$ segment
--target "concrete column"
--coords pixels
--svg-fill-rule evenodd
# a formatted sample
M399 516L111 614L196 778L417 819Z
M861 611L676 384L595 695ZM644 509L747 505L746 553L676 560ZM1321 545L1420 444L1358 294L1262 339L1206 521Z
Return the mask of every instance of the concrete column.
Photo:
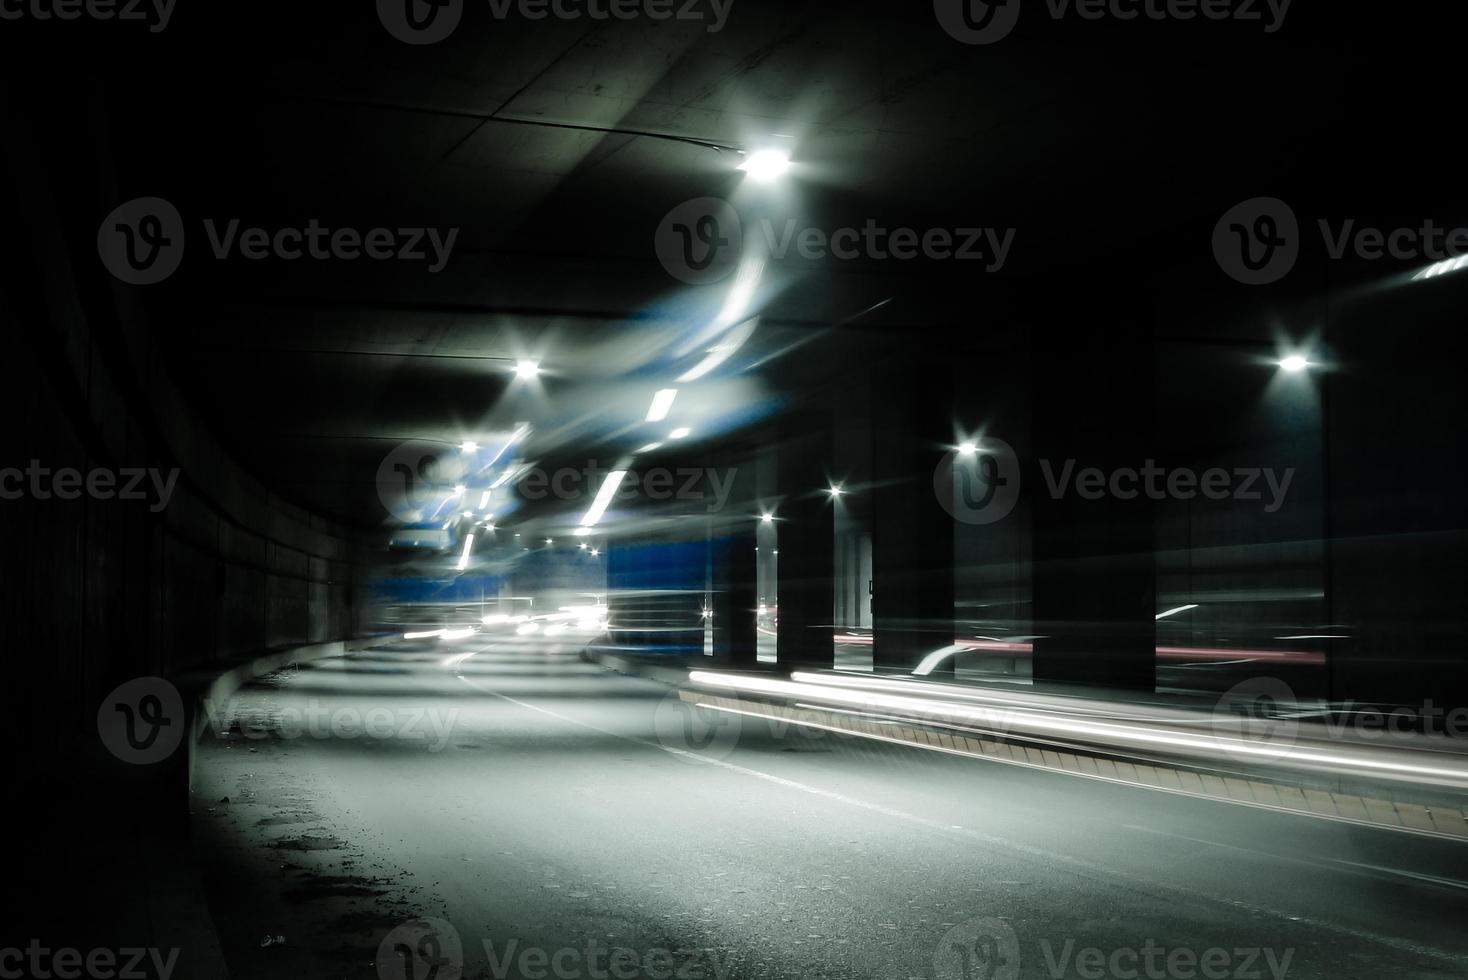
M892 397L876 401L871 428L873 488L871 492L873 664L876 671L910 672L928 653L954 643L954 520L944 508L934 485L934 475L954 440L951 366L920 364L894 372L889 367L873 378L874 390L890 392ZM954 661L951 657L934 674L952 674Z
M1073 482L1057 497L1048 485L1070 463L1074 472L1095 467L1108 474L1119 468L1137 467L1156 454L1153 436L1155 404L1150 318L1134 322L1111 316L1106 330L1076 331L1069 326L1081 311L1051 310L1056 327L1038 326L1032 340L1038 351L1033 360L1033 459L1026 461L1024 480L1033 504L1034 538L1034 680L1149 692L1155 688L1155 615L1154 502L1141 492L1127 500L1109 492L1082 495ZM1105 299L1085 290L1087 302L1104 309Z
M834 666L833 622L834 616L834 530L832 498L828 495L833 425L827 412L805 412L794 415L781 429L778 450L778 480L781 499L778 525L778 635L775 654L781 670L828 669Z

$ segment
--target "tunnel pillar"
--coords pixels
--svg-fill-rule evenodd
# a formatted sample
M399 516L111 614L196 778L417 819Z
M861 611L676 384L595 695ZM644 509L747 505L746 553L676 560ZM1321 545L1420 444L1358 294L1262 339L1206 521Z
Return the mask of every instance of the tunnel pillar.
M1105 474L1141 466L1156 454L1154 434L1155 396L1150 318L1113 315L1104 329L1074 330L1071 323L1095 321L1100 301L1092 290L1078 289L1074 294L1089 310L1056 309L1050 325L1036 329L1033 386L1033 459L1024 462L1024 482L1033 505L1034 681L1149 692L1155 689L1155 504L1144 492L1125 497L1108 490L1080 492L1073 474L1094 468ZM1060 485L1068 467L1072 480Z
M834 513L829 470L833 442L832 419L827 412L796 413L781 429L778 448L777 471L780 497L776 567L778 602L776 657L780 669L786 673L799 669L831 669L834 665Z
M935 475L954 441L952 370L948 364L908 366L896 379L889 368L873 379L874 390L891 393L877 402L871 426L873 487L871 491L873 670L911 672L929 653L954 644L954 524L935 488ZM952 675L955 661L951 656L934 669L933 676Z

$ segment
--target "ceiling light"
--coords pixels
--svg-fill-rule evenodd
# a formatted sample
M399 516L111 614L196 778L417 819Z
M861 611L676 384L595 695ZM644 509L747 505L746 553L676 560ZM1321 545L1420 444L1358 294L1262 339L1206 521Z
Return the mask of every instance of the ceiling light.
M663 443L661 442L652 442L636 450L635 453L643 453L652 452L662 447Z
M681 439L686 437L691 433L691 429L686 427L681 427L673 430L669 433L669 438L674 439Z
M658 422L667 418L679 389L673 388L659 390L654 396L646 417L647 422Z
M590 554L594 557L599 555L599 549L592 548Z
M1305 357L1298 355L1291 355L1279 361L1279 367L1288 373L1298 373L1304 371L1312 366L1310 361Z
M592 527L600 520L611 501L616 491L627 474L627 469L618 469L608 473L591 506L581 521L581 525L588 528Z
M961 455L970 456L976 454L978 446L972 442L965 442L959 445L958 450Z
M752 179L762 182L771 181L783 175L789 170L791 163L789 156L781 150L767 149L750 154L738 169L748 174Z
M467 488L463 484L457 485L453 488L453 496L460 496L465 493Z
M837 485L833 485L826 491L832 498L842 496L845 492L841 486Z
M460 448L463 453L473 453L478 451L480 445L476 442L471 440L461 443Z
M574 530L573 534L576 536L585 536L590 534L592 530L590 527L579 527Z
M539 362L532 360L518 360L515 365L514 372L517 377L524 379L528 379L536 377L540 372Z
M466 536L464 547L456 567L460 571L464 570L467 566L474 541L474 536L472 533Z
M761 517L761 522L768 524L773 522L774 518L771 513L764 513Z

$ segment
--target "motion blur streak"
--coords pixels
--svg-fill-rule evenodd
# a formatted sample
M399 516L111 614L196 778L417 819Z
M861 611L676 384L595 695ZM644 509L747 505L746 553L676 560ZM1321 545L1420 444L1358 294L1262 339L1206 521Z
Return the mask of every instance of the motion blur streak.
M1424 764L1415 752L1363 744L1341 749L1322 738L1299 738L1285 746L1267 737L1252 739L1220 734L1204 734L1181 727L1175 715L1162 712L1144 724L1120 724L1120 720L1092 720L1061 712L1056 698L1029 706L1020 698L992 698L979 694L966 694L963 699L984 704L973 708L929 689L902 696L883 693L888 682L851 677L815 679L798 673L792 681L720 674L696 670L688 676L696 685L865 710L874 717L900 716L929 724L969 726L989 734L1053 741L1058 738L1104 750L1128 753L1149 752L1227 765L1245 761L1298 771L1352 775L1364 771L1377 778L1462 790L1468 789L1468 759L1447 753L1434 753L1432 765ZM1128 706L1126 719L1141 722L1149 716L1142 706ZM1218 724L1233 727L1243 723L1223 717Z

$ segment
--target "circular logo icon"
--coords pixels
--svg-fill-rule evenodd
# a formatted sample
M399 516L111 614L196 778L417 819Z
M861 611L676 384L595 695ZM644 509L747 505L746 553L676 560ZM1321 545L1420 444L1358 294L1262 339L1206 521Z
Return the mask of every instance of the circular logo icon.
M676 688L663 697L655 710L654 728L658 744L673 750L673 756L693 763L684 753L691 753L707 759L721 760L731 755L738 743L741 727L741 715L684 700Z
M415 45L431 45L447 39L459 25L463 12L463 0L377 0L377 11L381 23L394 38L405 43Z
M1019 975L1020 952L1017 935L1008 924L997 918L976 918L954 927L946 933L933 953L934 980L1015 980Z
M1298 259L1300 244L1298 221L1292 209L1278 198L1260 197L1242 202L1225 212L1213 229L1212 244L1216 260L1223 271L1238 282L1248 285L1264 285L1278 281L1290 272Z
M728 202L720 198L704 197L687 201L670 210L660 223L655 234L655 251L663 267L678 280L693 285L713 283L726 278L736 267L742 250L743 232L738 214Z
M1213 712L1212 727L1224 750L1229 756L1241 762L1273 761L1290 754L1298 734L1299 722L1292 714L1296 698L1289 685L1275 678L1259 677L1240 682L1222 695Z
M1003 440L987 437L974 445L972 452L954 450L944 456L934 471L934 489L940 503L949 514L960 522L977 525L992 524L1008 516L1017 503L1021 485L1019 461L1012 448Z
M455 928L447 921L437 918L421 918L399 925L389 932L379 945L375 962L378 977L382 980L458 980L462 974L464 959L461 939Z
M187 721L181 696L173 684L160 677L144 677L130 680L112 691L99 707L97 718L99 735L103 743L114 756L129 764L148 765L162 761L172 755L182 742Z
M1001 40L1013 31L1020 14L1021 0L934 0L934 9L938 22L949 35L964 44L987 45Z
M411 441L395 447L382 461L377 470L376 481L379 499L390 514L402 522L412 524L435 520L464 506L451 500L454 489L468 469L460 453L443 445L424 441Z
M116 279L134 285L151 285L162 281L174 273L181 263L185 244L184 225L178 210L164 198L146 197L131 200L113 209L101 223L97 239L98 251L103 264Z

